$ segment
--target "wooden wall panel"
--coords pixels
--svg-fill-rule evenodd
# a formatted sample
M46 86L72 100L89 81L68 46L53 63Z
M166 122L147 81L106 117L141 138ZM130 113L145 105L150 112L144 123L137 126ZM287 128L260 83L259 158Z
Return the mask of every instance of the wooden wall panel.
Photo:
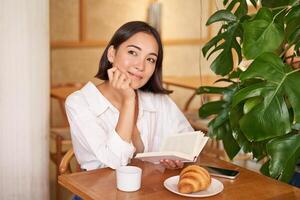
M116 0L88 0L86 5L87 11L86 10L87 20L86 24L87 32L87 40L109 40L117 28L126 22L134 20L140 20L145 21L147 13L147 8L149 4L148 0Z
M58 41L79 40L79 0L50 0L50 37L51 41Z

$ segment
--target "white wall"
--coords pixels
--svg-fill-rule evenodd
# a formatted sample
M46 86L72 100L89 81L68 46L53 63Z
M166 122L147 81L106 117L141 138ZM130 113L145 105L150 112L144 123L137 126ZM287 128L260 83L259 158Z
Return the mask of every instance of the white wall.
M48 175L49 157L48 152L49 116L49 4L48 0L0 0L0 199L7 200L21 199L24 200L45 200L49 199L48 184Z

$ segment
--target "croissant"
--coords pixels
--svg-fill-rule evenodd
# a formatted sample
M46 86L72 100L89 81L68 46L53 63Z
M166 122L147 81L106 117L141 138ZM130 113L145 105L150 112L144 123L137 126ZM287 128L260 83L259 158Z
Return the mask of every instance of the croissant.
M207 170L199 166L195 165L191 165L185 168L181 171L178 186L178 191L182 193L189 193L196 192L207 189L211 183L211 179L210 175Z

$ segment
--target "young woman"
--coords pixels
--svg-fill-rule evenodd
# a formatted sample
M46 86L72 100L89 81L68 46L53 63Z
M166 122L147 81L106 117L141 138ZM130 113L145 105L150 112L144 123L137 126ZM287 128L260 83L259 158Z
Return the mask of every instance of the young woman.
M162 85L162 70L163 50L161 40L157 31L146 23L138 21L133 21L125 24L116 31L105 50L101 58L99 66L99 70L96 77L105 81L97 86L90 82L85 85L81 90L77 91L69 96L66 101L66 110L71 130L72 142L76 157L82 169L89 170L105 167L117 168L119 166L128 164L131 158L138 152L158 151L162 139L169 134L189 131L193 130L188 122L182 113L171 99L166 95L171 92L164 89ZM166 167L172 169L180 168L184 165L181 161L166 160L160 161Z

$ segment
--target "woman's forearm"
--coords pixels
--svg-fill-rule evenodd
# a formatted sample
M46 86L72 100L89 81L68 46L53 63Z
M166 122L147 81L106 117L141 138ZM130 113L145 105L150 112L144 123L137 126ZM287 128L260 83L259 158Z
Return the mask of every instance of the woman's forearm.
M116 132L119 134L122 139L130 143L132 140L132 136L134 125L135 107L135 99L130 99L132 100L124 100L124 101L121 107L118 122L116 128Z

